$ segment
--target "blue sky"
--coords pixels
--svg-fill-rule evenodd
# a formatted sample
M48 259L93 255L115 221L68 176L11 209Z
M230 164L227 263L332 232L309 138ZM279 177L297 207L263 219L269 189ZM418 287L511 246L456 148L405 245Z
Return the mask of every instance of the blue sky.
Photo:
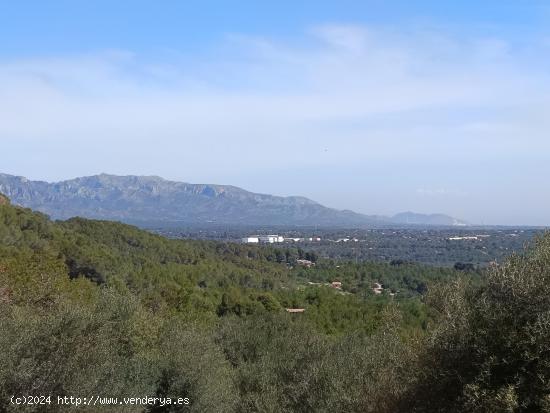
M550 4L540 1L348 1L295 1L222 1L0 1L0 117L1 171L50 181L103 172L122 174L151 174L182 181L233 184L257 192L307 196L329 206L373 214L391 214L406 210L447 213L476 223L550 225L550 134Z

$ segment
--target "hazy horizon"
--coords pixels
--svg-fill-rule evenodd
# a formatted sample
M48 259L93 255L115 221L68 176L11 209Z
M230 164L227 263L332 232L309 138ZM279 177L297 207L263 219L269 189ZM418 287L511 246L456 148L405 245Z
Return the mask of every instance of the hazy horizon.
M0 172L37 180L56 181L103 173L122 175L155 175L174 181L234 185L253 192L307 197L327 206L372 215L392 215L399 212L442 213L479 225L550 225L550 193L546 182L550 172L550 70L550 6L541 2L488 1L447 5L432 1L410 2L279 2L270 5L245 2L231 8L219 6L224 2L164 2L162 7L149 2L134 2L131 7L102 1L82 5L65 1L8 3L0 8L0 36L10 40L0 46L0 140L3 156Z

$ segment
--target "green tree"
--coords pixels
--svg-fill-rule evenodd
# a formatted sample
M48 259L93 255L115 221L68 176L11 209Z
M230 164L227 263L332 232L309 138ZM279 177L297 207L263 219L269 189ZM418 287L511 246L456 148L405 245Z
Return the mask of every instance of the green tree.
M488 274L486 285L481 287L462 281L444 285L430 295L429 304L439 312L439 321L432 331L420 356L419 373L416 385L411 388L409 398L404 399L403 411L432 412L550 412L550 234L536 241L535 245L524 254L514 255L502 266L494 266Z

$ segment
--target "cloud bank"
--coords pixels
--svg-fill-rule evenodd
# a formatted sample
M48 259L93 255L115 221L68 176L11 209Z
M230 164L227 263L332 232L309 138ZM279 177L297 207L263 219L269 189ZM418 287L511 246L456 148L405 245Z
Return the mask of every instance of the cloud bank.
M521 218L519 202L502 207L510 191L523 191L540 209L533 210L524 223L548 223L549 195L540 195L541 173L548 175L550 107L549 43L542 38L514 43L508 39L461 36L425 29L367 27L347 25L324 25L307 29L302 37L288 40L229 35L214 48L192 56L169 50L150 57L127 51L96 51L70 56L48 56L0 61L0 141L9 158L4 160L5 172L20 173L34 178L57 179L102 171L118 173L151 173L177 179L237 184L266 192L302 194L334 206L370 213L389 213L407 209L452 213L474 222L513 222ZM493 200L489 205L473 207L483 196ZM453 188L447 191L416 188Z

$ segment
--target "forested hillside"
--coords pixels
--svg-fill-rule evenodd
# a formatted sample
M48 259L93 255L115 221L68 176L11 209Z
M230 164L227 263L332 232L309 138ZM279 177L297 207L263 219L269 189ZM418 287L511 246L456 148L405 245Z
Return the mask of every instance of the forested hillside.
M4 203L0 201L0 411L66 411L71 407L52 404L17 406L9 403L11 395L30 395L130 397L156 396L189 397L189 406L117 406L116 411L273 412L438 412L550 411L550 321L550 237L541 238L535 247L504 265L481 272L428 267L412 263L335 263L317 259L316 255L296 248L278 249L218 242L170 240L123 224L79 219L53 223L46 216ZM80 411L114 411L112 407L80 406ZM318 261L310 267L296 266L297 258ZM342 282L341 290L326 285L334 281ZM300 313L287 313L286 308L305 309Z

